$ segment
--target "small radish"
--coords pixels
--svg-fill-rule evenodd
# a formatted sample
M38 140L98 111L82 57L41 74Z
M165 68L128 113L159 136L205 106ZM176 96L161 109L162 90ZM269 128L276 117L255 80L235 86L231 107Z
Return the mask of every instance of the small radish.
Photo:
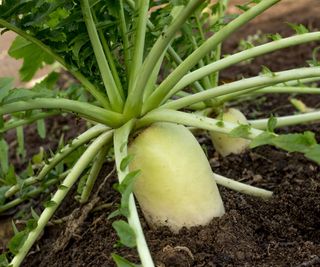
M223 156L226 156L230 154L239 154L242 152L249 146L250 142L249 140L243 138L239 138L231 137L226 134L218 133L211 131L210 134L212 142L217 152ZM234 108L231 108L224 112L221 119L223 121L241 124L248 124L246 117L238 110Z

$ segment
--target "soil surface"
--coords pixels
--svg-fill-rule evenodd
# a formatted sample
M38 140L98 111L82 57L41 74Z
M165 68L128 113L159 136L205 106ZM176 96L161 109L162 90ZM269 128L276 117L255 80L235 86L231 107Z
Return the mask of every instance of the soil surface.
M274 197L268 201L245 195L220 187L220 191L225 204L226 214L221 218L214 219L209 226L181 230L178 234L172 234L166 227L155 231L149 228L142 218L142 223L151 252L158 267L178 267L258 266L292 267L320 266L320 167L297 153L290 154L268 146L257 148L237 156L233 155L223 158L217 155L205 134L200 134L198 138L202 145L206 147L211 166L215 172L245 183L274 191ZM119 201L119 196L111 187L117 181L114 176L107 180L106 185L100 192L96 207L77 228L70 233L81 211L73 212L78 206L72 193L58 211L54 219L63 218L72 214L66 222L47 227L43 235L22 266L29 267L37 266L46 267L115 266L110 253L117 253L134 262L138 262L137 252L133 249L114 247L118 239L115 232L111 227L112 221L106 218L114 209ZM258 28L264 33L278 32L285 36L292 34L291 29L282 22L287 21L306 24L313 29L320 29L319 13L320 5L317 0L312 7L301 3L299 13L288 10L283 5L278 9L253 22L229 39L224 48L227 54L237 49L237 40L256 33ZM305 61L310 59L312 48L320 44L310 46L303 45L259 58L248 65L240 65L222 72L222 76L225 81L234 80L240 75L249 76L256 75L261 69L260 65L265 65L274 71L306 65ZM288 101L288 95L257 98L254 103L246 103L242 106L242 111L252 118L259 117L267 117L272 113L278 115L291 114L295 111ZM313 130L320 142L320 123L307 125L283 128L281 132ZM297 96L312 108L320 104L320 96ZM111 163L105 167L96 185L101 183L112 168ZM70 240L65 238L71 236ZM114 204L110 209L110 204Z

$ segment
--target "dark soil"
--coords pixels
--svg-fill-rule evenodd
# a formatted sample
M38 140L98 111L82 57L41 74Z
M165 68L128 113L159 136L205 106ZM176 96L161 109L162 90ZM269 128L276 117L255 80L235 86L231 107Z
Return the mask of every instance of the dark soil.
M143 224L148 243L158 266L307 266L320 266L320 231L320 167L297 154L288 154L270 147L262 147L246 153L240 156L230 156L224 159L214 155L209 151L211 158L210 162L215 171L238 180L274 191L274 197L268 201L263 200L220 188L227 212L222 218L213 220L211 224L205 227L196 227L190 230L184 229L174 236L166 227L153 232L144 222ZM29 257L26 266L115 266L110 259L111 252L117 252L132 260L138 260L134 250L122 249L114 249L113 244L117 242L117 237L111 227L111 221L106 218L110 211L93 213L81 227L80 234L74 237L64 251L52 252L55 248L57 238L61 238L65 226L55 227L47 227L45 236L41 240L39 244L40 251ZM102 194L106 203L117 201L117 194L107 189ZM66 213L71 212L70 208L66 212L66 204L59 213ZM109 182L109 189L114 181Z
M214 219L209 226L181 230L179 234L173 234L167 229L151 230L142 219L143 226L149 246L157 266L161 267L240 266L292 267L320 266L320 167L299 154L294 153L290 154L268 146L262 147L246 152L239 156L234 155L224 158L217 156L205 135L200 135L199 140L207 149L211 165L215 172L243 182L274 191L274 197L268 201L238 193L220 187L226 210L226 214L221 218ZM47 227L45 232L22 266L29 267L37 266L46 267L115 266L110 254L114 252L138 263L137 251L124 248L114 248L118 238L111 226L112 221L107 219L108 214L116 207L91 212L70 240L64 244L64 249L60 249L60 242L66 234L66 223ZM230 52L237 48L236 40L256 31L269 32L279 31L282 35L290 35L291 31L282 21L289 21L301 23L320 29L319 6L317 12L315 7L301 6L303 12L298 14L289 11L285 16L269 15L267 21L260 20L250 24L226 43L225 51ZM292 49L287 49L281 53L275 53L254 61L251 65L239 66L224 71L221 76L226 80L235 80L238 75L250 76L259 73L261 64L269 66L274 71L305 65L305 60L310 59L311 47L303 45ZM249 117L267 117L271 113L283 115L293 113L294 109L289 104L287 95L269 96L250 105L245 104L242 109ZM111 188L116 179L112 177L100 193L100 200L97 207L107 203L117 203L120 196ZM72 213L77 204L71 194L59 210L54 219L63 217ZM280 131L303 131L310 129L316 133L319 141L320 123L286 128ZM320 97L312 96L302 96L307 105L314 107L320 103ZM108 164L99 180L103 181L104 177L112 168Z

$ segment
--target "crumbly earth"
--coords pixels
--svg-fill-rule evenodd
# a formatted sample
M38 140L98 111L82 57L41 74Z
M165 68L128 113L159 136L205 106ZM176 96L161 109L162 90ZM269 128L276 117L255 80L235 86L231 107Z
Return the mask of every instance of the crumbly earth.
M213 171L242 182L274 191L274 197L268 201L245 195L220 187L226 210L226 214L221 218L214 219L208 226L182 230L177 234L173 234L166 228L151 230L141 217L142 223L151 252L158 267L232 267L245 266L286 267L320 266L320 167L297 153L290 154L268 146L257 148L237 156L233 155L223 158L215 153L205 133L200 133L198 139L206 149ZM108 267L115 266L110 253L116 253L138 263L137 252L132 249L114 247L118 239L107 217L119 201L119 195L111 188L116 179L112 176L100 192L97 207L104 208L93 210L79 226L70 239L66 240L61 250L61 241L66 234L66 222L47 227L43 235L24 263L25 267L71 267L90 266ZM276 12L250 24L239 33L229 39L224 48L227 53L237 49L236 40L255 33L259 28L263 33L279 31L284 35L291 35L291 30L282 21L290 21L311 25L313 29L320 28L318 16L320 5L309 6L301 4L299 13L288 10L283 5L278 17ZM305 65L305 60L309 59L312 48L304 45L259 58L248 65L239 65L222 72L223 81L235 80L239 75L250 76L257 74L261 70L260 65L266 65L275 71ZM288 101L289 95L276 96L272 95L241 104L242 110L249 118L267 117L272 113L277 115L292 114L294 110ZM72 193L59 210L54 219L70 215L77 206ZM320 123L308 125L283 128L280 132L313 130L320 142ZM311 107L319 107L320 96L297 96ZM112 170L112 162L104 168L100 181ZM115 204L112 208L106 204ZM74 216L69 219L75 221ZM319 45L314 43L312 47Z
M203 227L196 227L190 230L183 229L177 234L173 234L166 228L152 230L142 221L147 240L157 265L169 267L182 266L293 266L320 266L320 167L298 154L291 154L269 147L261 147L245 153L240 156L219 157L212 150L208 150L212 167L216 172L250 184L274 191L274 197L268 201L234 192L224 188L220 188L227 212L222 218L214 219L210 225ZM64 250L56 251L58 244L57 239L64 235L64 224L52 227L47 227L45 234L23 266L114 266L110 256L112 252L118 253L133 261L137 261L137 256L134 250L112 247L117 242L117 237L111 226L112 222L105 217L112 211L107 209L91 214L68 243ZM114 177L100 195L102 203L116 203L119 196L110 188L115 181ZM71 213L72 209L68 205L75 207L73 198L69 198L68 202L64 204L57 217ZM208 140L204 137L199 137L205 146ZM316 129L320 130L319 123Z

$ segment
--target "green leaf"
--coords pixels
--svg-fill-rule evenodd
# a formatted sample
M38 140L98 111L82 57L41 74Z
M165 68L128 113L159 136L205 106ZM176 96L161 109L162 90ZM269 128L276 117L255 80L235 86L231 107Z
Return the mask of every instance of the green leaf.
M135 234L133 230L128 223L122 220L119 220L112 223L113 228L115 229L120 239L120 243L128 247L132 248L136 246L136 239Z
M34 219L38 221L40 217L31 206L31 214L33 218Z
M42 80L33 87L33 90L40 91L44 88L51 90L55 88L54 87L57 83L60 76L60 74L56 72L51 72ZM39 88L40 87L42 88Z
M7 143L4 139L0 137L0 167L1 165L2 172L6 174L8 171L9 166L8 159L8 155L9 147Z
M320 60L318 60L319 56L320 48L320 46L318 46L314 48L312 54L312 59L307 61L309 65L309 66L313 67L317 67L320 66Z
M275 136L275 135L269 132L263 132L255 138L250 142L250 148L253 148L258 147L263 145L272 144L272 141Z
M44 150L42 146L41 145L39 153L33 156L32 158L32 162L35 164L41 164L44 159Z
M308 131L301 134L297 134L299 133L292 134L280 135L273 138L272 143L274 145L279 148L283 149L290 152L301 152L303 153L310 149L310 147L317 144L316 142L314 133Z
M239 43L239 47L241 51L247 50L255 47L253 43L250 41L245 40L241 40Z
M133 186L136 179L140 173L139 169L138 171L135 171L128 173L122 182L118 187L118 189L122 195L121 199L121 203L120 210L121 214L127 217L129 216L129 197L133 190Z
M112 253L111 255L117 266L118 267L142 267L139 265L135 265L137 264L131 263L131 262L116 254Z
M233 129L229 134L229 136L239 138L237 137L244 138L248 138L248 137L250 134L251 126L249 125L244 124L242 125L241 125Z
M224 127L224 123L223 120L220 120L215 124L219 127Z
M63 133L60 137L57 149L57 152L55 153L60 153L60 151L63 147L64 148L65 145L64 140L64 135Z
M302 24L286 23L298 34L310 33L309 32L309 30Z
M13 220L12 222L12 226L15 236L18 232L19 234L19 231L16 226Z
M5 194L10 187L11 186L1 186L0 189L0 206L4 204L6 200Z
M54 201L50 200L48 201L44 204L45 209L46 208L54 207L58 204Z
M48 91L39 91L39 92L28 89L12 89L14 90L10 90L9 94L3 99L2 103L5 104L13 103L19 101L25 101L36 98L43 97L50 97L52 96L52 92Z
M3 115L0 115L0 133L1 135L1 130L4 126L4 120Z
M23 64L20 70L19 69L21 81L28 81L32 79L37 70L41 68L46 64L52 64L54 61L52 57L42 50L36 45L19 36L17 36L10 48L8 52L10 56L16 59L23 59Z
M38 225L38 223L36 219L29 219L27 222L26 226L29 232L30 231L31 231L35 229Z
M267 131L273 133L275 128L277 124L277 118L272 115L271 116L268 121L267 126Z
M58 186L58 189L61 190L67 190L68 188L68 187L61 184L61 185Z
M34 170L33 170L31 162L29 162L26 170L28 176L33 176L34 174Z
M13 253L15 255L17 254L22 246L26 240L28 235L28 231L26 230L19 232L9 241L8 247L11 253Z
M17 183L17 179L14 167L11 163L8 170L8 172L6 174L4 179L6 184L9 185L15 185Z
M261 134L250 142L250 148L254 148L263 145L269 144L285 150L291 152L298 152L303 153L305 157L316 162L316 163L320 164L320 145L316 143L315 134L311 132L307 131L302 134L298 133L282 135L277 136L270 132L265 132Z
M58 91L54 91L56 85L59 77L59 74L55 72L51 72L51 73L47 75L44 79L34 85L34 86L31 90L29 89L27 90L34 92L35 96L34 94L33 98L38 97L58 97L60 94L62 97L67 94L66 93L65 91L62 92Z
M13 83L14 79L10 77L1 77L0 80L0 103L2 103L3 98L4 98L8 95L9 91L13 88Z
M120 170L123 171L125 170L133 159L134 157L134 155L129 155L127 156L121 161L120 166Z
M111 219L118 216L122 215L120 209L118 209L112 212L108 215L107 219Z
M121 183L118 187L119 192L123 194L128 190L128 188L134 187L133 186L133 184L135 180L138 176L140 174L140 170L135 170L137 171L133 171L127 174Z
M261 73L266 76L269 77L275 77L276 74L273 72L267 67L262 65L262 68Z
M251 4L255 3L256 4L260 3L262 0L250 0L252 1L247 1L249 2L242 4L244 5L236 5L236 8L237 6L240 10L244 11L248 11L251 7Z
M275 41L283 39L282 38L282 36L278 33L274 34L270 34L266 36L269 37L271 39L273 40L271 41Z
M308 150L305 154L305 156L309 159L314 161L319 164L320 164L320 145L318 144L314 146Z
M37 131L40 137L43 139L46 137L46 128L44 119L39 119L41 120L37 120Z
M70 14L71 13L67 10L63 8L59 8L53 12L49 15L50 19L51 20L48 20L47 24L50 28L54 28L59 24L61 20L67 18Z
M120 147L120 152L124 152L123 151L126 147L128 143L127 141L126 141L122 143Z
M243 11L248 11L250 8L248 4L244 4L246 5L236 5L236 7Z
M6 254L1 254L0 257L0 267L8 267L9 265L9 264Z

